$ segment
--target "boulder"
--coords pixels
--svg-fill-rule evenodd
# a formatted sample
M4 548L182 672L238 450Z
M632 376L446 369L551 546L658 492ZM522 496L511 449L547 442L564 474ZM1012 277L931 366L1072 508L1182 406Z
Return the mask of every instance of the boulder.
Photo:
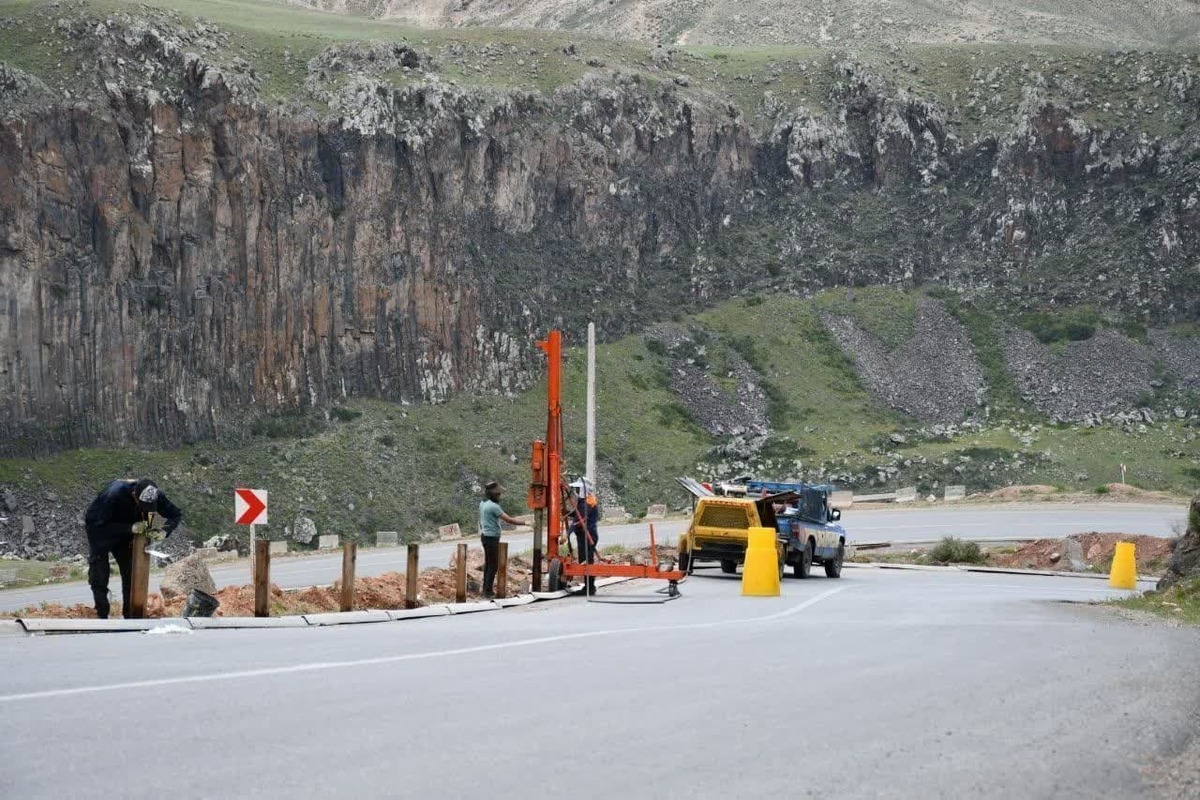
M215 594L216 587L204 559L195 553L167 567L160 583L160 593L165 601L181 596L186 597L192 589L199 589L209 594Z
M310 543L318 536L317 528L313 520L304 516L300 516L296 518L292 527L292 540L301 543Z
M1185 580L1200 577L1200 494L1191 501L1188 518L1188 526L1186 531L1176 542L1173 555L1166 571L1158 583L1156 588L1161 591Z

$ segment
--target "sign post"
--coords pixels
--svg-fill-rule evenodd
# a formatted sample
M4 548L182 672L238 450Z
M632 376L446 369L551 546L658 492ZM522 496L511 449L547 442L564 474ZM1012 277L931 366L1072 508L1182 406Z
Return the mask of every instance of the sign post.
M268 617L270 544L267 540L259 543L256 539L256 525L268 524L268 492L264 490L246 489L235 489L235 524L250 525L250 548L252 556L252 570L255 593L255 617Z

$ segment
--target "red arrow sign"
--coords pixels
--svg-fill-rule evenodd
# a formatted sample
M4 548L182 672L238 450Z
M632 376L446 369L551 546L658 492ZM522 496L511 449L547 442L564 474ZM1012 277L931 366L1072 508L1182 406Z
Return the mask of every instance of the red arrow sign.
M242 489L235 489L235 524L258 525L266 524L268 520L267 507L268 494L266 490Z

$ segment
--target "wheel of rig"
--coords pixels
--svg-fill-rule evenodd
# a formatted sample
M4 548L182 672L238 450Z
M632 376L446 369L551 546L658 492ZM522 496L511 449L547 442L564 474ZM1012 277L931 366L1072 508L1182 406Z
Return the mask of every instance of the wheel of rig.
M562 578L563 563L560 559L555 558L550 561L548 569L548 591L555 592L564 588Z

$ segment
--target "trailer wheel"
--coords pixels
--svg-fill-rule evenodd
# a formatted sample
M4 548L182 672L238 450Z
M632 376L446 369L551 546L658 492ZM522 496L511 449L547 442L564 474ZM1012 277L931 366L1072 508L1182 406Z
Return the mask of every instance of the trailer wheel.
M737 564L735 560L730 559L720 560L720 567L722 572L726 574L736 574Z
M835 559L825 561L824 566L826 576L830 578L840 578L841 573L844 560L844 543L840 543L837 552Z
M809 578L813 562L813 550L811 540L806 540L799 557L793 567L793 573L794 577L802 579Z
M555 558L550 561L548 571L548 591L555 592L564 588L562 580L562 575L563 565L560 559Z

